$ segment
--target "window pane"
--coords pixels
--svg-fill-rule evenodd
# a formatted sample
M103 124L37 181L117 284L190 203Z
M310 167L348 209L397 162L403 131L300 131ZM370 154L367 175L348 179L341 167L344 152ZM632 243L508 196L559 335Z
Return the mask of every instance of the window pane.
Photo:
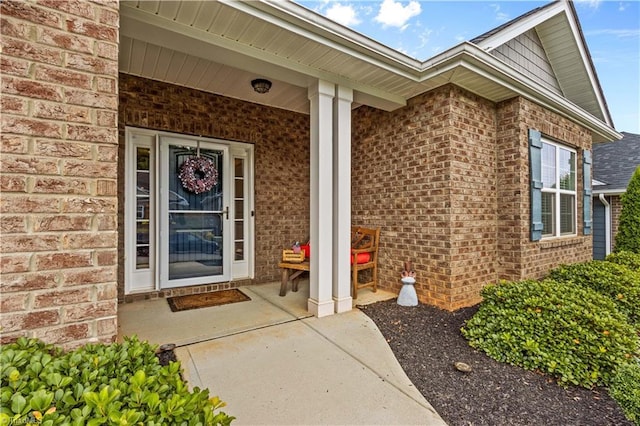
M541 159L542 161L542 179L544 188L556 188L556 151L555 146L545 143L543 143Z
M571 234L575 233L575 218L576 216L574 206L575 208L575 196L570 194L560 194L560 230L561 234Z
M236 177L235 182L235 197L238 198L242 198L244 197L244 193L243 188L244 190L244 183L242 179Z
M235 218L238 219L243 219L244 215L244 210L243 212L244 204L243 200L237 200L233 203L235 203Z
M234 158L234 168L235 172L234 173L236 177L240 177L240 178L244 176L244 160L240 158L236 158L235 160Z
M542 192L542 218L543 228L542 235L554 235L555 233L554 221L555 215L554 213L555 209L554 207L555 203L555 193Z
M235 260L239 261L244 259L244 245L242 241L238 242L235 242Z
M136 169L139 171L143 170L150 171L150 149L143 147L136 147Z
M563 149L559 149L559 158L560 188L566 190L575 190L576 174L576 162L575 153Z
M150 237L150 222L151 218L150 203L150 149L145 147L137 147L136 150L136 270L149 269Z
M238 240L243 240L244 238L244 233L243 235L244 227L244 222L242 221L236 221L235 224L235 239Z
M146 221L136 223L136 228L137 233L136 237L137 244L148 245L150 241L149 230L149 223L150 222Z

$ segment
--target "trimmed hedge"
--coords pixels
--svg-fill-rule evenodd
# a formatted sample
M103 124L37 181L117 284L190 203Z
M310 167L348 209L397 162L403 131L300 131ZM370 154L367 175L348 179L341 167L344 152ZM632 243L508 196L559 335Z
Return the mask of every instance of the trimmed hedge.
M149 426L167 424L194 425L229 425L234 418L222 412L213 412L225 405L217 397L209 398L208 390L194 389L191 393L180 376L180 364L174 361L167 366L161 366L155 354L156 347L133 338L126 339L123 343L88 345L66 354L58 348L34 339L21 338L17 342L0 347L0 424L82 425L121 424L144 424Z
M619 367L617 373L612 380L609 391L611 396L614 398L623 410L627 418L639 426L640 426L640 361L634 363L626 364Z
M640 254L640 166L638 166L630 180L625 193L621 196L622 208L619 220L619 226L615 238L615 246L614 251L629 251Z
M625 266L635 272L640 274L640 254L634 253L627 251L618 251L620 252L615 252L608 255L605 260L614 263Z
M637 333L618 310L610 299L589 288L583 287L570 282L559 282L547 279L543 281L506 282L485 287L482 292L484 299L478 311L461 330L472 346L482 350L498 361L520 366L529 370L539 370L557 378L561 385L575 384L589 388L609 383L619 365L630 362L638 353L639 344Z
M584 263L561 266L551 271L549 277L557 281L569 281L584 287L591 288L608 297L614 302L619 310L628 317L630 323L636 327L640 328L640 275L626 267L612 262L595 260Z

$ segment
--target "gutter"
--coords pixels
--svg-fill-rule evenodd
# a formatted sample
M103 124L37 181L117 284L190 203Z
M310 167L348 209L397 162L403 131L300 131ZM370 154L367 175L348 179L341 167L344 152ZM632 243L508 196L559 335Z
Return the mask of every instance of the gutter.
M599 120L572 102L554 93L470 42L463 42L458 45L426 61L418 81L422 83L458 66L462 66L493 82L502 86L521 96L580 124L599 137L594 142L602 140L611 141L622 139L623 135L604 122Z
M503 62L475 44L465 41L425 61L421 61L411 58L351 29L342 26L297 4L290 1L277 2L266 0L254 2L239 2L235 0L219 0L229 6L273 23L319 43L324 44L398 76L420 84L458 66L462 66L536 103L578 123L586 128L592 133L595 142L620 140L622 136L609 123L601 121L575 104L557 95ZM557 2L542 15L531 19L542 20L566 10L562 2ZM422 92L413 92L410 97L416 96Z
M596 189L593 189L593 194L596 195L617 196L619 196L625 193L627 189L604 189L600 190Z
M252 2L233 0L218 0L223 4L243 13L274 25L305 39L330 48L399 79L398 84L412 86L401 93L380 89L373 84L357 82L348 75L323 70L284 58L248 45L241 45L244 49L238 49L238 43L221 35L206 33L129 6L120 8L121 28L123 19L131 19L134 28L138 29L137 38L153 43L158 41L148 40L148 35L140 34L142 28L136 22L175 32L204 44L210 44L251 58L258 63L263 62L279 69L287 69L300 76L297 82L302 88L306 86L305 77L309 76L349 87L366 95L387 101L389 111L406 105L407 98L415 96L428 90L425 86L433 79L450 82L473 92L478 92L455 80L455 76L442 78L442 74L460 67L475 73L479 76L505 88L516 96L521 96L581 125L591 133L594 142L621 140L623 136L607 123L590 114L572 102L552 92L471 42L464 42L424 62L418 61L358 33L331 21L290 1L273 1L263 0ZM195 43L190 43L190 48L196 50L190 54L212 60L206 53L211 49L195 49ZM235 58L235 65L228 59L227 65L238 66L240 59ZM503 99L488 99L497 103Z

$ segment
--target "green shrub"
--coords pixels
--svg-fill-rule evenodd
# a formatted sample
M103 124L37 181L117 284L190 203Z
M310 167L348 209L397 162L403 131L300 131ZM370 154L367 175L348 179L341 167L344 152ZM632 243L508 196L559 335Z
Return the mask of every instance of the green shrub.
M620 252L615 252L608 255L605 260L607 261L625 266L635 272L640 274L640 254L634 253L627 251L618 251Z
M558 282L551 280L502 283L485 287L482 292L484 300L478 311L461 330L472 347L479 348L498 361L520 366L529 370L539 370L558 378L561 385L573 384L588 387L608 383L619 364L629 363L638 352L638 337L634 329L627 323L626 319L615 307L612 301L591 289L579 286L569 282Z
M550 278L559 281L569 281L582 286L591 288L613 300L619 310L627 316L632 325L640 328L640 274L634 272L627 267L610 262L597 260L579 264L565 265L550 272Z
M126 339L123 343L88 345L68 353L34 339L21 338L17 342L1 346L0 351L1 380L0 385L0 424L22 424L35 423L45 425L69 424L73 425L134 424L156 425L165 424L204 425L228 425L234 419L223 412L213 413L225 405L217 397L209 398L208 391L195 388L191 393L180 376L180 364L176 362L163 367L155 355L155 347L134 338Z
M626 191L621 197L622 209L620 214L618 230L615 237L615 251L629 251L640 254L640 165L636 169L628 184Z
M609 390L610 394L617 402L623 410L628 419L640 426L640 362L622 365L618 369L611 383Z

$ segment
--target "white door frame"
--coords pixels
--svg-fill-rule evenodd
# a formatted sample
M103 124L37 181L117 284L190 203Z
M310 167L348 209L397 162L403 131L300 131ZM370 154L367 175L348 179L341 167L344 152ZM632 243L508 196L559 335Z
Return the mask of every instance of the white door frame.
M226 267L226 281L245 279L252 279L254 275L255 259L254 148L252 144L171 133L131 127L127 127L125 133L126 146L125 153L125 210L124 231L125 263L125 294L131 294L157 291L167 286L161 286L161 271L165 268L165 278L167 267L163 258L161 248L162 244L166 244L166 223L161 226L161 218L167 216L166 205L163 213L158 195L163 192L160 186L162 181L166 182L167 175L162 179L163 163L160 158L162 154L161 139L176 140L197 146L197 141L209 146L215 145L225 147L225 169L223 173L228 183L225 189L228 197L229 215L229 225L233 222L242 229L243 239L235 238L235 226L228 226L228 230L225 234L224 258L229 263ZM148 148L150 152L150 163L149 172L150 186L149 207L153 210L149 222L150 244L149 267L137 268L137 225L136 214L138 207L136 184L136 156L137 148ZM242 166L242 181L243 195L239 198L235 192L236 173L231 166L237 159ZM195 281L183 281L180 286L197 285ZM242 203L242 212L236 213L236 202ZM243 255L235 254L239 249ZM214 282L210 278L207 283Z

